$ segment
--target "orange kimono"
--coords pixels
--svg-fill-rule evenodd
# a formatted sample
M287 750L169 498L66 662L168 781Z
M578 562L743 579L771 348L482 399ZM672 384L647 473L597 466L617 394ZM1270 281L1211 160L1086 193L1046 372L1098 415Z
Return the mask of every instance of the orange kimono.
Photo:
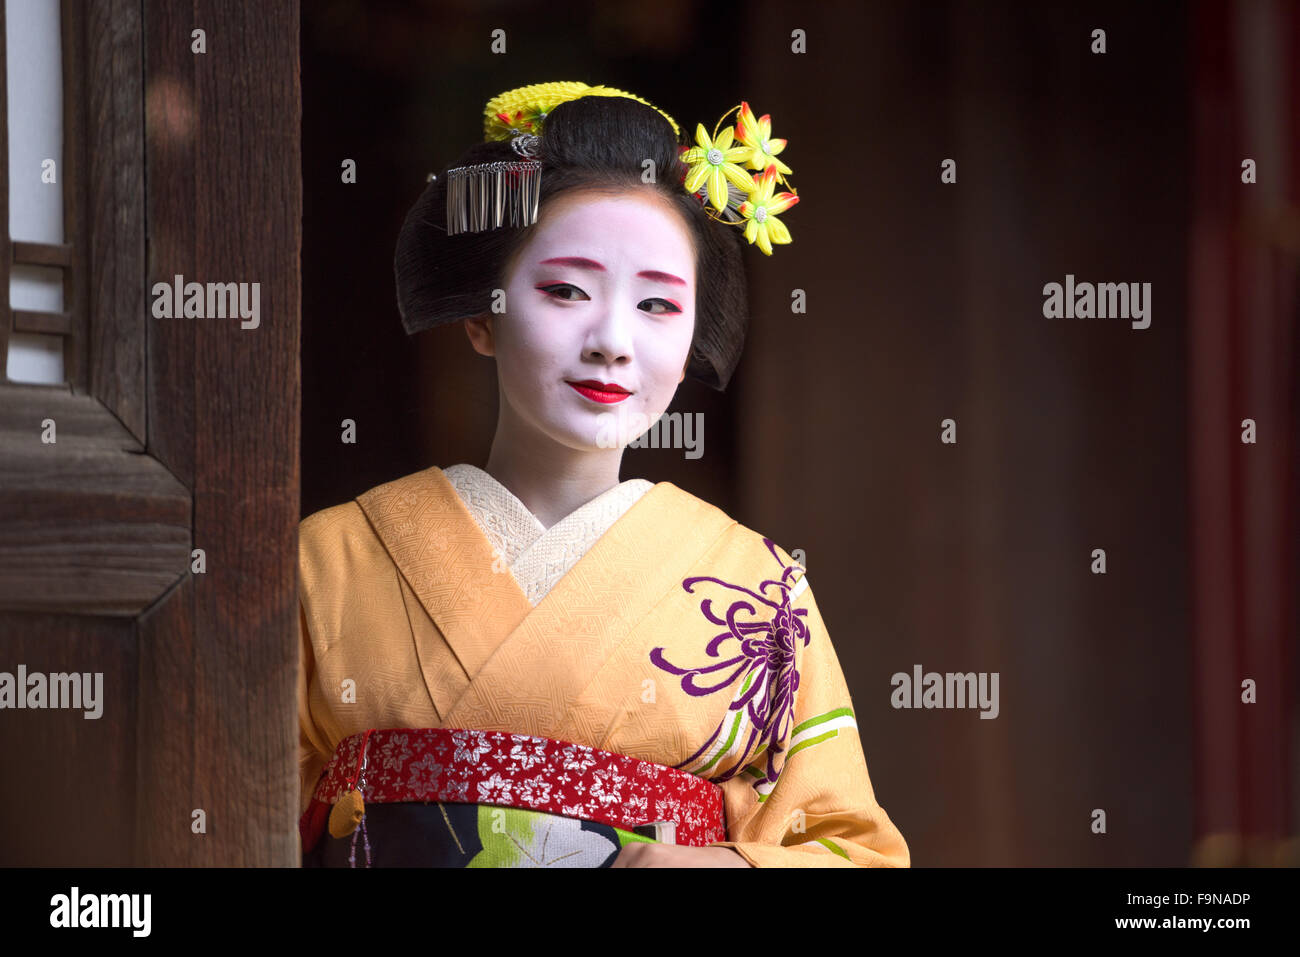
M510 732L570 741L691 772L717 783L723 791L728 845L754 866L909 866L908 845L874 796L845 679L802 568L780 547L669 482L626 481L547 530L516 499L482 470L460 465L417 472L307 517L300 526L301 654L299 684L301 809L306 809L322 769L341 739L370 728L457 728Z

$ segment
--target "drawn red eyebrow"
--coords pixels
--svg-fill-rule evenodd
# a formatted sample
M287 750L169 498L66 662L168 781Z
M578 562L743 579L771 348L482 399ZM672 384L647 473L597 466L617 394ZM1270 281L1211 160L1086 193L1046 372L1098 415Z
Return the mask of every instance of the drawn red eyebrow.
M597 271L606 271L603 265L593 260L583 257L557 257L541 261L539 265L552 264ZM638 276L665 283L686 286L686 282L678 276L666 272L651 270L637 272Z
M655 281L671 284L679 285L684 287L686 284L684 280L672 274L659 271L648 270L640 272L636 275Z

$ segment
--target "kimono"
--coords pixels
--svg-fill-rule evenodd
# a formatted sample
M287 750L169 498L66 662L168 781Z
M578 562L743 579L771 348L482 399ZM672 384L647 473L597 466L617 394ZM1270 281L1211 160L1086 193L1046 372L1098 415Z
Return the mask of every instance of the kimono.
M779 546L669 482L623 481L546 530L514 495L480 468L458 465L419 471L305 518L300 525L300 810L308 811L317 782L340 743L370 728L455 729L559 740L688 773L716 784L725 818L725 845L754 866L910 866L904 838L875 798L843 673L803 569Z

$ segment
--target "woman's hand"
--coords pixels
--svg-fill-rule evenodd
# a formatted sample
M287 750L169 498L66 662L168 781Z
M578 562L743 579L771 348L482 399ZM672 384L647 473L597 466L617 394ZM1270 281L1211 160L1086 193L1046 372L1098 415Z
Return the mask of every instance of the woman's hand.
M658 843L633 842L624 846L611 866L617 867L752 867L734 848L712 846L696 847Z

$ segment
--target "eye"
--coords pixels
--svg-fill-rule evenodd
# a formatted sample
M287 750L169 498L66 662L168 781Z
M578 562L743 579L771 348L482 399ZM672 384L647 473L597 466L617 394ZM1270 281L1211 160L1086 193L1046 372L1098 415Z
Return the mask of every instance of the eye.
M661 298L643 300L639 307L643 307L646 303L655 304L661 304L664 308L660 311L652 311L652 314L659 315L680 313L682 310L673 303Z
M575 293L584 298L590 298L577 287L567 283L554 283L546 285L540 285L535 287L549 296L564 301L580 301L577 296L561 295L555 291L561 292L568 291Z

